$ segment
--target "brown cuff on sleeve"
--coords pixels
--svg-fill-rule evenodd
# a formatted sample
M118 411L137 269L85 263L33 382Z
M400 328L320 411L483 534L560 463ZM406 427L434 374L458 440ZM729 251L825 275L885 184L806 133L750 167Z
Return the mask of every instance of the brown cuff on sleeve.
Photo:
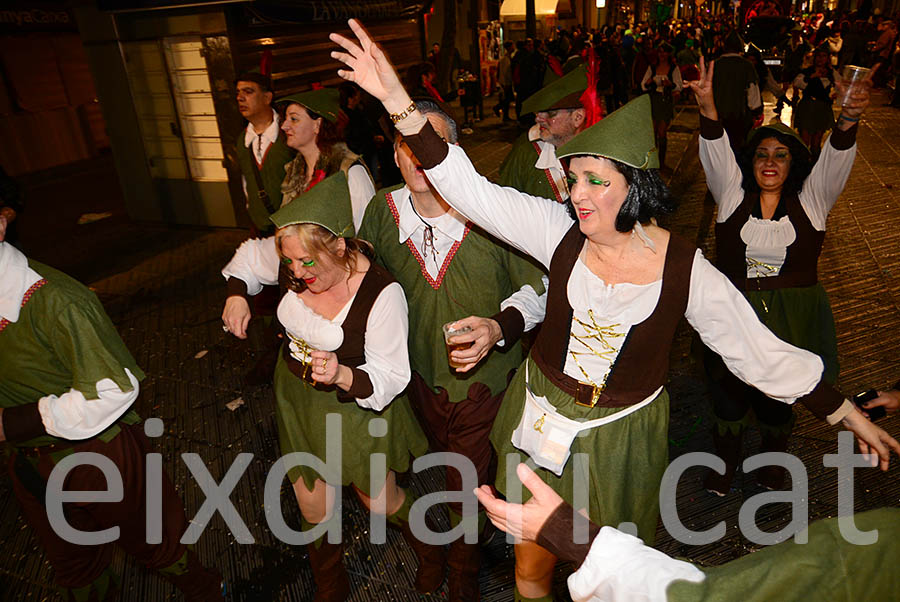
M226 296L229 297L238 295L247 298L248 296L248 291L246 283L238 278L234 277L229 277L226 284L227 292Z
M403 140L408 146L423 168L428 169L435 167L442 162L449 152L448 144L435 132L430 122L426 121L425 125L418 134L403 136Z
M720 138L724 133L724 129L720 120L712 120L700 114L700 133L702 137L708 140L714 140Z
M813 391L799 399L817 418L824 420L841 406L845 400L844 396L832 387L823 381L820 381Z
M374 389L369 376L366 372L358 368L350 367L353 377L350 389L346 392L338 388L337 393L338 400L342 402L351 402L357 399L364 399L369 397L373 394Z
M27 404L3 409L2 418L3 430L7 441L15 443L24 441L47 434L38 409L38 403Z
M843 130L835 126L829 139L831 145L837 150L847 150L855 144L859 124L858 122L846 130Z
M490 317L499 324L503 335L504 347L508 349L520 339L524 331L524 318L521 313L517 308L511 306Z
M587 543L577 544L573 542L573 527L576 513L570 504L562 502L547 519L537 535L536 543L546 549L558 558L572 562L577 567L583 563L591 547L593 540L599 533L600 527L593 523L588 521Z

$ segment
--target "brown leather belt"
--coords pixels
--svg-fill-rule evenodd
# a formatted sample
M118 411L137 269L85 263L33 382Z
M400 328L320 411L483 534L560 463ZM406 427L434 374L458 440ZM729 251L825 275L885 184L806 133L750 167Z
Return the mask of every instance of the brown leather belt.
M531 356L543 374L558 388L574 398L577 405L590 408L599 407L619 408L633 405L635 404L627 401L614 399L601 390L597 386L579 381L550 366L543 358L536 344L531 351Z

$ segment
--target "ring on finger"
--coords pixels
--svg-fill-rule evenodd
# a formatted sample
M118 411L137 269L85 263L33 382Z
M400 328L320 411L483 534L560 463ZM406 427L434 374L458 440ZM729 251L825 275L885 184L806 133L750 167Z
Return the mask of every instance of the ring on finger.
M229 327L225 324L222 325L222 330L226 333L230 332Z
M326 369L327 363L327 358L324 358L322 364L322 372L324 373Z

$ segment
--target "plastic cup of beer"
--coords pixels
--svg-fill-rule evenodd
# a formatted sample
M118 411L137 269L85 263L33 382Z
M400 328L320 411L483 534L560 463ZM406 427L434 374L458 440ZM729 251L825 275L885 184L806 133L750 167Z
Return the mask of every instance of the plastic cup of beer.
M451 356L451 353L456 350L467 349L473 345L474 341L452 344L450 343L449 339L455 336L465 334L472 331L471 326L465 326L455 329L453 327L454 322L443 324L442 328L448 356L448 362L451 368L457 369L465 365L454 361Z
M845 106L849 103L853 93L860 89L864 85L864 81L868 76L871 70L869 68L852 65L848 65L844 67L842 78L845 87L845 91L840 101L840 106Z

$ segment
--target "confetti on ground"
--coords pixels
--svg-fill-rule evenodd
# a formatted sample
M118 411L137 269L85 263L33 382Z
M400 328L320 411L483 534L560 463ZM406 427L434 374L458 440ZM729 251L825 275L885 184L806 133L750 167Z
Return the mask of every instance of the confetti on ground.
M195 353L194 359L200 359L207 355L208 351L208 350L203 349L205 350L202 350L196 354Z
M227 403L226 407L233 412L233 411L237 410L240 406L244 405L244 400L239 397Z

